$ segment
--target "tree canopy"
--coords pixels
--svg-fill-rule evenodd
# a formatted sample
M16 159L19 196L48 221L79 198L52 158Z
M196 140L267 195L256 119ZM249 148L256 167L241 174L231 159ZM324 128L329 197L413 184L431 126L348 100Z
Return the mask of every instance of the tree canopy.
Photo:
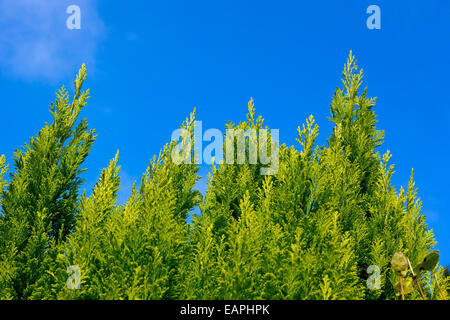
M64 87L59 90L50 108L52 119L33 138L14 154L12 171L6 176L9 169L4 156L0 157L0 299L424 299L447 299L450 288L449 272L437 263L436 239L426 223L411 170L411 179L406 189L397 190L391 181L394 171L389 151L379 154L385 133L378 129L374 110L376 98L367 97L367 88L362 89L363 74L351 52L342 72L342 85L335 90L330 106L331 135L323 146L316 145L319 129L312 114L298 129L297 146L277 145L269 133L268 150L278 152L278 171L273 174L261 174L262 164L249 161L251 139L245 140L245 163L219 162L211 166L206 194L202 195L196 188L199 166L193 162L174 163L171 156L178 143L171 140L151 161L139 184L135 183L126 205L117 203L120 186L119 152L102 172L90 195L80 191L84 181L81 177L84 161L92 149L96 136L85 120L79 117L89 98L89 91L81 90L87 71L83 64L75 80L73 99ZM238 124L228 122L224 129L255 130L257 136L267 133L268 127L261 116L256 115L254 101L250 98L246 119ZM180 127L189 137L190 148L181 149L183 157L195 159L194 138L195 109ZM391 260L400 251L406 260ZM238 141L228 136L232 143L237 148ZM201 213L192 213L197 206Z

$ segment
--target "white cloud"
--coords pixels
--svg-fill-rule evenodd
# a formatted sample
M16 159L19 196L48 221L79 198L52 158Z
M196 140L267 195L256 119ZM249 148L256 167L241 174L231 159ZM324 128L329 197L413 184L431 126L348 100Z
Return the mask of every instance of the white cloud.
M97 12L95 0L0 0L0 69L1 73L29 80L44 80L56 81L68 75L72 77L82 63L86 63L91 73L95 67L95 57L97 49L105 34L105 27ZM77 4L81 10L81 30L69 30L66 25L66 20L70 15L66 13L67 6Z

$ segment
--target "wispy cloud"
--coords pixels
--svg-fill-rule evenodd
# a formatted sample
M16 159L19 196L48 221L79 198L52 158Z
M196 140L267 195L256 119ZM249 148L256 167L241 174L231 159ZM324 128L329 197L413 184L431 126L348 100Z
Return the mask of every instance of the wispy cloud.
M139 181L137 181L136 177L132 176L126 171L121 168L120 176L121 180L121 187L118 193L118 203L122 205L123 204L125 204L128 200L131 194L133 185L136 181L139 183Z
M72 74L83 62L87 63L91 72L95 67L95 56L99 45L105 34L105 27L98 14L95 0L0 0L0 70L5 74L29 80L48 80L52 81L59 80L68 73ZM70 14L66 13L67 7L73 4L78 5L81 10L81 30L69 30L66 26L66 21Z

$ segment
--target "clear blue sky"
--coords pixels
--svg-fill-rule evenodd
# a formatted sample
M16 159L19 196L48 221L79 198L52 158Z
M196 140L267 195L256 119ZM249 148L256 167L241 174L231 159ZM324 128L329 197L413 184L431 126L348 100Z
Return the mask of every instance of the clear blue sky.
M340 75L348 53L352 49L365 73L365 82L371 96L377 96L378 127L386 132L385 144L380 151L391 150L396 169L393 181L396 186L407 185L411 168L415 168L415 177L428 225L433 229L438 240L442 264L450 264L449 138L450 104L449 84L450 64L450 2L445 0L411 1L349 0L337 1L183 1L165 0L139 1L51 0L34 1L0 0L0 86L1 100L0 153L6 154L10 164L13 151L37 132L44 122L51 120L47 109L55 91L63 84L71 89L75 74L82 62L87 62L88 76L86 87L91 88L92 98L83 114L100 135L87 162L86 189L90 189L102 169L119 148L121 157L123 188L120 195L122 203L126 198L133 180L138 179L145 170L151 157L169 140L171 135L193 108L197 106L197 119L203 121L204 128L223 128L226 121L244 120L248 98L254 97L257 112L263 116L269 126L280 130L280 140L290 145L295 144L296 130L310 114L314 115L321 129L319 142L323 143L332 130L328 121L329 105L335 87L340 85ZM67 30L66 25L66 7L76 3L81 9L81 30ZM369 30L366 26L366 7L376 3L381 9L381 30ZM202 167L201 174L206 174L208 168Z

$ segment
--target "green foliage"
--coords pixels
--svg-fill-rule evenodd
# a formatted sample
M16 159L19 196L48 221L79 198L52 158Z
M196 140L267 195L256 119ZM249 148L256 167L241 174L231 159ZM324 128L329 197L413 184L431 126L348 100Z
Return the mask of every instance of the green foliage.
M86 71L83 65L75 81L75 96L69 104L69 96L64 86L57 94L56 102L51 104L50 112L54 120L42 128L37 135L14 154L14 170L10 175L8 187L1 193L1 213L0 260L2 272L0 280L0 297L23 299L30 297L33 284L44 271L41 263L51 242L64 241L75 225L78 208L78 189L84 181L79 177L83 170L81 166L88 154L95 139L94 130L88 131L86 119L82 120L74 127L81 109L85 106L89 97L89 91L82 92L81 88L86 76Z
M250 162L250 143L262 144L260 139L245 139L244 160L237 152L239 140L228 133L222 150L225 156L232 142L234 164L222 162L213 165L208 178L208 188L203 198L195 188L199 178L197 165L191 164L197 155L194 149L194 132L195 110L180 127L186 139L164 145L158 157L154 156L139 185L135 183L126 205L118 204L117 195L120 188L120 170L118 153L102 172L90 195L80 194L82 165L95 139L94 130L88 131L86 120L77 120L90 92L80 90L87 73L83 65L75 82L75 93L72 103L65 88L59 91L50 111L53 119L14 156L14 168L7 182L4 177L8 168L4 157L0 157L0 299L399 299L400 278L406 299L423 299L415 286L419 285L428 299L447 298L450 279L436 259L434 234L427 227L412 175L406 193L402 187L398 192L391 182L394 166L389 164L391 156L389 150L381 157L378 151L385 133L376 129L375 98L367 98L367 89L361 90L363 75L351 53L343 71L343 86L336 89L331 104L332 135L324 146L316 146L319 129L312 115L298 130L298 147L277 146L270 133L267 142L269 153L279 148L279 170L273 175L261 175L262 164ZM228 121L224 129L254 130L260 138L268 128L261 116L256 117L254 102L250 99L246 120L237 124ZM370 266L378 268L375 288L368 285L377 272L369 274ZM188 143L180 154L173 160L179 146ZM201 214L194 213L190 222L189 217L195 207L200 207Z

